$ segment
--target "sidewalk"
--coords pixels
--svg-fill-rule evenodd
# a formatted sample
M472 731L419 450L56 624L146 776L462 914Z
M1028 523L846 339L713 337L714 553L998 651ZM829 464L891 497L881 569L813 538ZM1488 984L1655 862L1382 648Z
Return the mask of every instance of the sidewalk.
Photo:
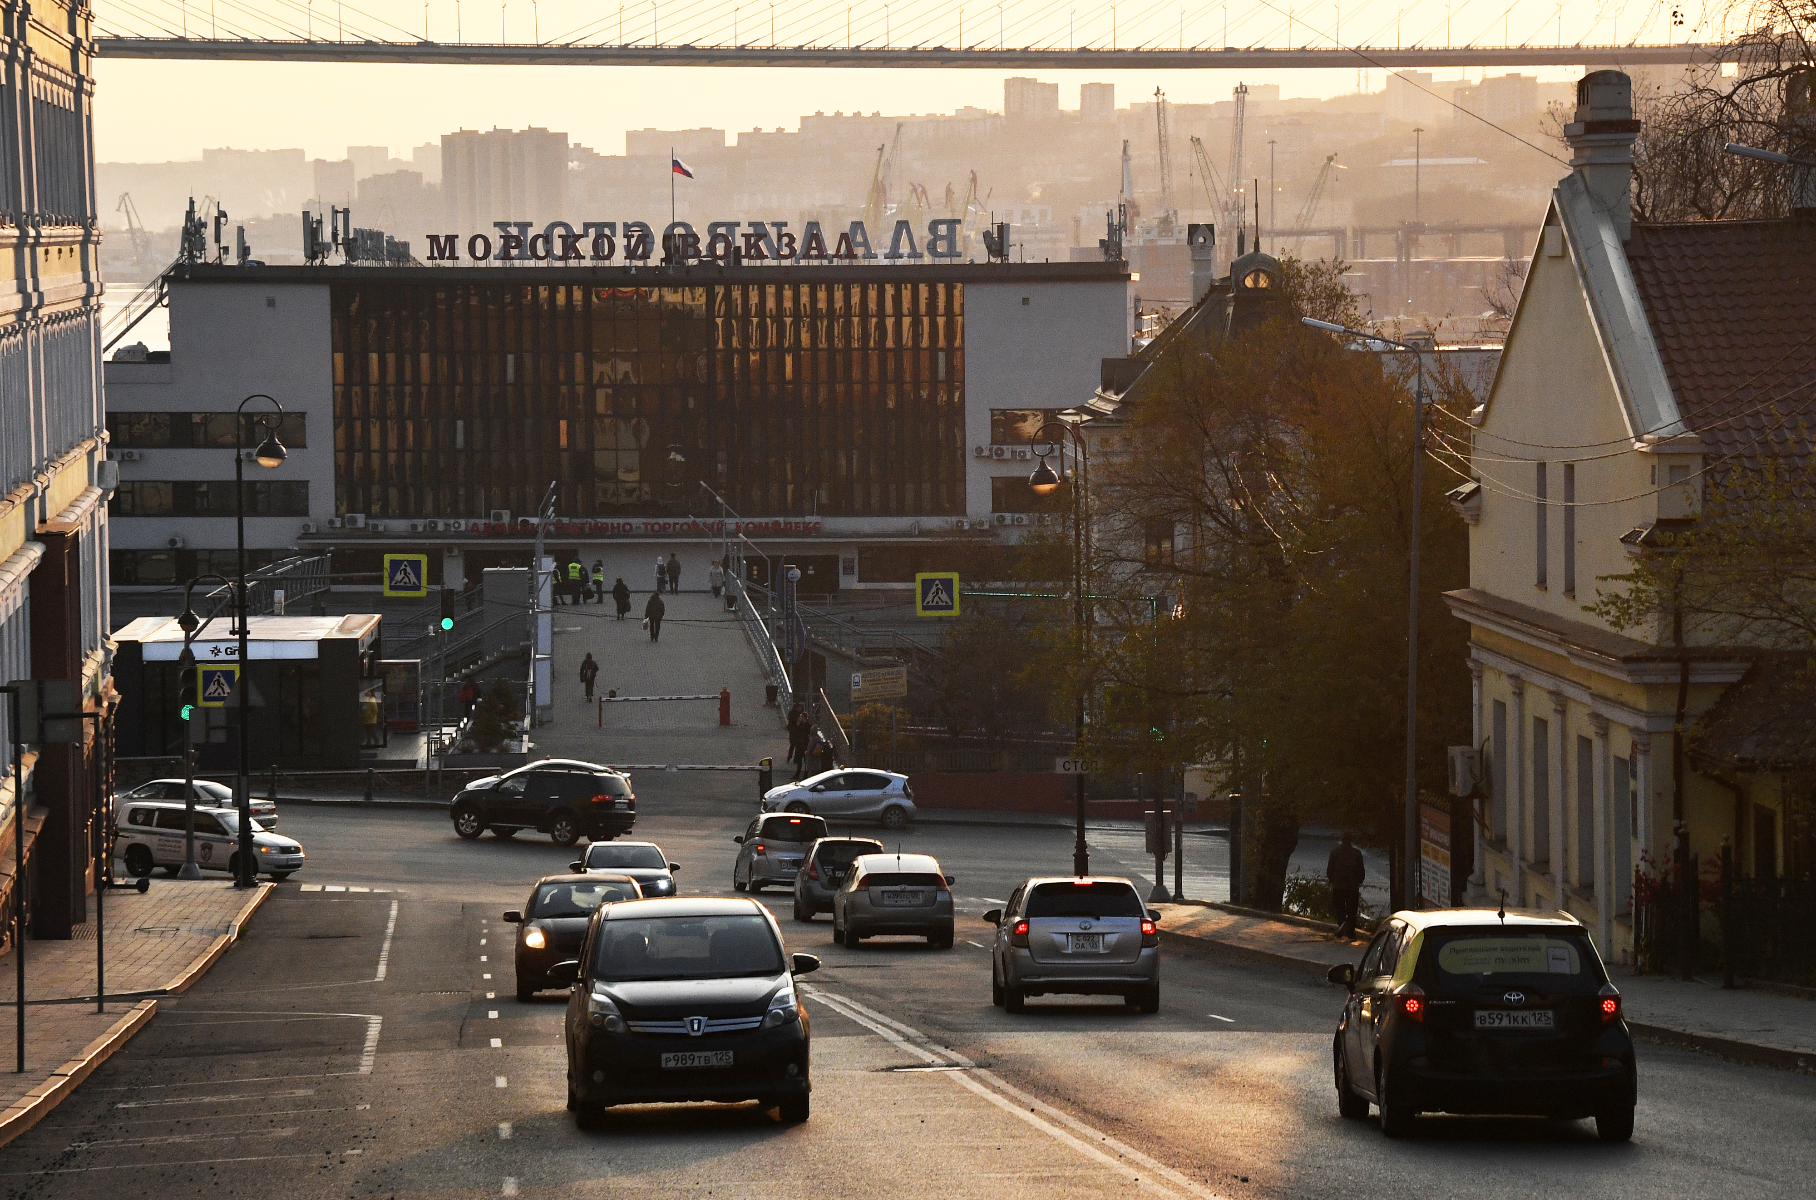
M1627 1022L1635 1037L1712 1054L1746 1064L1816 1072L1816 1001L1758 989L1721 990L1717 980L1701 979L1687 983L1654 975L1629 975L1616 967L1612 980L1621 991ZM1358 962L1367 941L1364 936L1347 943L1335 940L1334 928L1326 923L1250 912L1223 905L1160 904L1162 934L1175 943L1213 946L1225 953L1302 968L1320 980L1331 965Z
M271 883L243 893L227 880L188 882L155 878L146 894L116 889L106 896L106 979L108 995L134 998L110 1000L101 1014L94 1005L96 952L92 896L89 923L78 928L72 941L27 941L26 1073L16 1074L16 966L12 952L0 956L0 1105L0 1146L21 1135L72 1092L98 1065L127 1042L157 1011L157 999L145 993L178 995L193 985L236 939L247 919L273 890ZM53 1003L74 997L87 997L85 1002Z

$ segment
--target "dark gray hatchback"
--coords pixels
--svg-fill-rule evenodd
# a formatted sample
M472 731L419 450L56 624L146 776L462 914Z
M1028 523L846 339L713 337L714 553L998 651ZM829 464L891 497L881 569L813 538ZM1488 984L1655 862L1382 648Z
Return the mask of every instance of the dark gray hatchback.
M883 845L874 839L845 837L827 837L814 842L795 880L793 915L795 921L809 922L817 912L832 912L834 896L854 860L860 855L883 852Z

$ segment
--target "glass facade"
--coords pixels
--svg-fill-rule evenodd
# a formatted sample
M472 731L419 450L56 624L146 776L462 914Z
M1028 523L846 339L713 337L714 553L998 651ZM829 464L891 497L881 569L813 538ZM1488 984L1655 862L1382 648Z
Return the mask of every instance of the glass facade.
M337 510L376 518L487 517L494 509L532 515L550 480L560 481L558 515L570 517L702 513L717 509L698 486L704 481L743 516L938 516L964 512L964 367L962 285L953 281L809 280L649 287L497 282L356 281L333 286L334 416Z

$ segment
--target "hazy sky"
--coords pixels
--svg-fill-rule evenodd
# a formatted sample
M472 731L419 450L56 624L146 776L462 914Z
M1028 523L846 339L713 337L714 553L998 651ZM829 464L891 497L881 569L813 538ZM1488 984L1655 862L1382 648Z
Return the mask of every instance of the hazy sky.
M1173 5L1094 0L1061 4L1048 0L883 0L743 2L664 0L622 6L580 0L234 0L167 0L159 7L95 0L98 31L121 35L255 37L455 41L458 15L461 41L748 44L781 44L1069 46L1520 44L1713 41L1719 0L1568 0L1358 0L1306 3L1249 0ZM621 153L625 128L795 128L799 117L817 111L947 112L967 104L1000 111L1004 70L799 70L679 68L353 66L330 64L158 62L102 59L98 64L97 152L103 162L198 158L203 147L302 148L312 157L341 157L347 145L389 145L396 152L459 128L544 126L606 154ZM1036 71L1038 78L1059 82L1062 108L1076 108L1079 82L1114 81L1119 105L1151 96L1157 85L1176 103L1226 100L1239 74L1225 71ZM1279 83L1285 96L1328 96L1383 86L1381 70L1243 72L1247 82ZM1544 79L1574 79L1577 69L1522 68Z

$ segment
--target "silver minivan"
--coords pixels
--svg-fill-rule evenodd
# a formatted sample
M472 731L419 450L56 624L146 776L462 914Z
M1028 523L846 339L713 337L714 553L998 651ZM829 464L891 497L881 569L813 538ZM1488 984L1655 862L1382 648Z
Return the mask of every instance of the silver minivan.
M1119 995L1144 1013L1158 1012L1160 999L1158 913L1146 908L1132 882L1124 878L1085 876L1081 877L1030 878L1015 889L1003 909L988 910L983 918L998 927L992 950L992 1002L1010 1012L1022 1012L1027 996L1047 994Z
M834 941L850 948L858 948L865 937L900 934L925 937L929 945L944 950L954 946L954 908L950 887L955 877L943 873L937 860L925 854L862 854L853 861L833 899Z

